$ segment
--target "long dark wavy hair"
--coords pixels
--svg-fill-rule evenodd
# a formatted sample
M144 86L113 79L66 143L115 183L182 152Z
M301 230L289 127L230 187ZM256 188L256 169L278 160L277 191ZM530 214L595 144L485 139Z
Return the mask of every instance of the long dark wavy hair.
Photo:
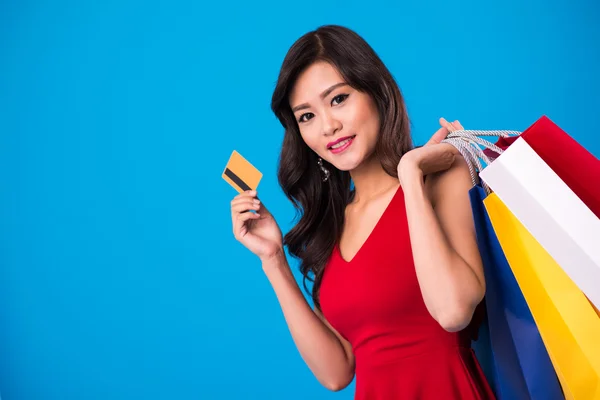
M293 44L284 59L272 98L271 108L285 129L278 167L278 180L281 187L296 209L298 222L283 238L290 254L301 261L300 269L303 276L303 284L306 291L310 293L306 285L307 280L313 281L312 298L315 306L320 309L319 291L325 265L341 235L344 224L345 208L354 196L349 172L338 170L324 160L322 165L330 171L330 177L326 182L322 182L322 173L317 163L318 157L303 141L289 102L289 94L299 74L316 61L324 61L333 65L350 86L371 96L377 107L380 119L380 128L375 153L385 171L392 176L397 177L397 166L402 155L413 148L410 132L409 120L401 92L391 73L368 43L355 32L345 27L334 25L325 25L304 35Z

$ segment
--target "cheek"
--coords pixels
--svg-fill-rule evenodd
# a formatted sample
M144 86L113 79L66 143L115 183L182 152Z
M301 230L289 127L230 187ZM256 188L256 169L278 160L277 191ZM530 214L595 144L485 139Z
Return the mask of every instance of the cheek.
M373 136L376 137L379 135L380 127L380 120L378 111L374 105L373 104L369 111L368 119L368 123L369 129L372 133Z
M375 140L379 133L379 116L377 110L374 110L367 104L361 109L358 121L357 121L360 126L361 131L371 140Z
M318 136L313 133L315 132L311 132L311 129L301 129L300 132L302 138L305 144L313 151L318 153Z
M379 115L376 106L373 102L366 98L361 98L354 106L352 110L353 118L354 122L362 128L371 128L374 126L378 126Z

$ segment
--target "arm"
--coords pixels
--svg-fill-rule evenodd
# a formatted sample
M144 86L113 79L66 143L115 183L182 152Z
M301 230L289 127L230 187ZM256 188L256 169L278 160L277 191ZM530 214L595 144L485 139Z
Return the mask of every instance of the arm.
M303 295L288 265L285 255L282 250L278 255L268 260L263 261L263 268L273 288L281 306L284 316L293 339L303 359L320 383L331 391L338 391L348 386L354 377L354 358L350 344L327 322L318 310L313 311Z
M485 282L482 264L477 244L474 225L468 192L472 185L466 161L460 155L456 157L450 168L445 171L427 176L427 183L423 182L423 174L419 168L409 168L403 175L403 188L405 192L406 206L411 243L417 276L425 303L432 317L438 321L443 328L449 331L458 331L464 329L469 323L476 307L483 298L485 291Z

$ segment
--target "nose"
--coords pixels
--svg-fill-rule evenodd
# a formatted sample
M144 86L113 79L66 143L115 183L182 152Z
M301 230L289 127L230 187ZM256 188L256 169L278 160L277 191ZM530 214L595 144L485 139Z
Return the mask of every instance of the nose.
M336 118L330 113L325 113L323 120L323 136L332 136L342 128L342 124L340 120Z

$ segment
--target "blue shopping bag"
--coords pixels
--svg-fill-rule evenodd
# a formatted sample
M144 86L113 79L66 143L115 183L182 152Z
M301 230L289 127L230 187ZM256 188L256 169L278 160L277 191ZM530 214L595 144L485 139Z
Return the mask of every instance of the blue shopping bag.
M469 193L475 225L478 244L483 263L486 282L485 313L478 341L473 347L477 357L481 359L482 367L498 400L517 400L526 399L561 400L565 399L557 376L532 315L498 241L483 202L487 194L480 185L475 185Z

